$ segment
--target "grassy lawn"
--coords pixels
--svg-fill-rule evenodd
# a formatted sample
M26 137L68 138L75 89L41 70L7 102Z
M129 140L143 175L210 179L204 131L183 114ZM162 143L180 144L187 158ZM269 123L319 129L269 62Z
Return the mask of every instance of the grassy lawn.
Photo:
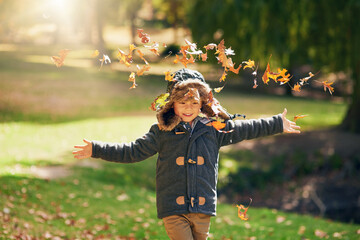
M165 90L166 86L162 76L154 73L138 79L138 88L129 91L128 72L116 71L116 64L110 66L106 65L99 71L97 62L90 58L91 50L74 47L64 67L57 69L48 58L58 53L53 48L24 46L15 48L11 51L0 52L0 232L0 239L20 239L26 235L41 239L90 239L96 237L100 239L167 239L166 234L161 221L156 218L155 198L155 169L156 157L137 164L126 165L103 162L99 160L75 161L71 153L73 145L80 144L83 138L106 141L127 142L143 135L156 120L154 113L147 109L153 99ZM339 223L313 217L281 212L270 209L249 208L249 220L245 222L238 219L235 204L231 205L220 203L218 207L218 216L212 219L211 228L211 239L318 239L322 233L330 238L355 239L359 236L360 225ZM297 114L305 114L309 116L297 122L306 130L330 127L339 123L346 109L346 104L341 102L270 96L263 96L241 93L227 92L226 88L217 97L230 112L246 114L248 118L268 116L282 112L285 106L289 111L289 118ZM60 178L50 178L64 171L70 173ZM42 174L45 170L51 174L44 178Z

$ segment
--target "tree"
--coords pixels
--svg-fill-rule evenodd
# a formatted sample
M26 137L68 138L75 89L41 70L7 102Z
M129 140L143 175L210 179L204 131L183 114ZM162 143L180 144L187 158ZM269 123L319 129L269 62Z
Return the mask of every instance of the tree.
M267 59L271 55L274 60L278 61L280 65L290 70L307 63L317 68L321 68L323 72L330 71L343 71L349 74L354 84L352 96L348 111L341 125L342 129L354 132L360 133L360 49L360 21L358 16L360 9L360 0L337 1L333 0L320 0L316 1L308 0L297 1L287 0L273 0L269 1L255 0L236 1L232 0L196 0L189 16L191 30L195 41L201 45L214 41L214 33L221 32L228 45L235 49L239 58Z

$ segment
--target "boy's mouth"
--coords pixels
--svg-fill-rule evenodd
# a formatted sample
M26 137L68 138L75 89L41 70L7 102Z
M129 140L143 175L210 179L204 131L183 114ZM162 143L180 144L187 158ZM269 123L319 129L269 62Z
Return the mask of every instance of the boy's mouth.
M190 113L192 114L184 114L186 113L182 114L186 117L190 117L194 114Z

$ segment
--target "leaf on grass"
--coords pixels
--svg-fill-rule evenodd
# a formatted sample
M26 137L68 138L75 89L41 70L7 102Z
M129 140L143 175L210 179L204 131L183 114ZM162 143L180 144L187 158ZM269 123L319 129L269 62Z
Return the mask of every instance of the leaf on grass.
M277 223L281 223L285 221L287 219L283 216L278 216L277 215L276 220Z
M320 238L327 238L328 236L329 235L325 232L321 230L317 229L316 229L314 234L316 234L314 235Z
M252 201L251 197L250 200L250 202L248 206L249 207L244 207L244 205L236 205L236 206L238 209L238 217L242 220L247 221L248 219L248 217L246 217L246 214L250 205Z
M51 59L58 68L62 66L63 66L64 62L64 61L70 50L66 49L64 49L59 52L59 56L52 56Z

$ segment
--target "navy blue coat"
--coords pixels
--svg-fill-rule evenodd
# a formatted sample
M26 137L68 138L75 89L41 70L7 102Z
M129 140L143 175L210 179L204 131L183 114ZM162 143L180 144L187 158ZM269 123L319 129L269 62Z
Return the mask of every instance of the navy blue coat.
M216 216L216 209L217 193L216 189L218 174L219 149L223 146L237 143L244 140L281 133L283 130L283 125L280 113L270 118L251 120L230 120L226 121L226 126L222 131L232 131L228 133L217 131L206 118L197 118L192 129L187 128L183 123L178 124L172 131L164 131L160 130L157 124L152 125L150 131L142 137L133 142L124 144L110 143L106 143L95 141L92 142L93 148L92 157L97 158L101 158L105 160L124 163L130 163L142 161L158 153L158 157L156 169L156 182L157 204L158 217L161 218L172 215L190 213L202 213L213 216Z

